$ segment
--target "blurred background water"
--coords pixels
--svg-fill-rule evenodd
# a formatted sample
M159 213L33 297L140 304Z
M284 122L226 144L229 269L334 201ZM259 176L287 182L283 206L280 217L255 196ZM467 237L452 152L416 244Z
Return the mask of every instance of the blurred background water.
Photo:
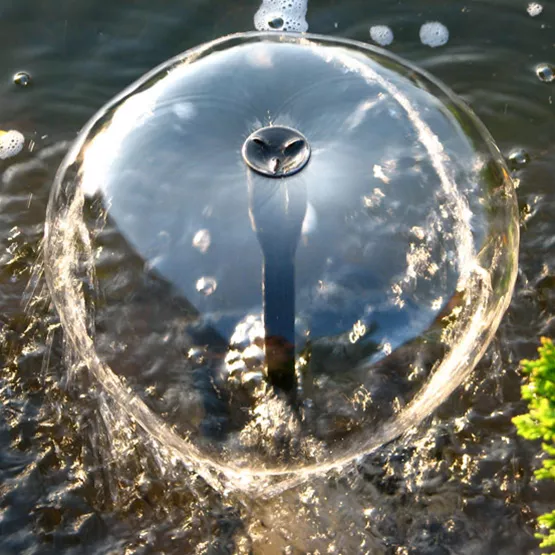
M236 494L221 495L179 465L162 465L137 430L122 420L118 433L106 434L105 428L118 428L117 415L93 382L85 394L66 378L61 331L35 263L39 255L48 195L57 167L75 134L107 100L155 65L192 46L232 32L251 30L259 2L175 1L62 0L56 4L27 0L0 0L0 129L21 131L27 140L23 154L0 162L0 530L0 554L294 553L446 554L539 554L534 536L536 515L553 508L555 485L535 482L531 474L539 463L540 446L518 439L510 419L525 409L520 401L518 360L535 355L539 335L555 336L555 105L555 82L543 83L535 73L538 63L555 63L555 4L545 1L541 13L531 17L528 2L519 0L375 2L313 0L306 15L310 31L371 42L370 27L387 24L395 36L388 49L432 72L466 100L489 129L505 155L524 148L531 160L516 170L521 221L520 271L514 300L489 351L469 380L410 436L358 461L349 471L323 479L317 479L268 500L255 502ZM449 31L449 41L435 49L421 43L419 32L422 24L439 20ZM11 76L19 70L31 74L30 86L16 86Z

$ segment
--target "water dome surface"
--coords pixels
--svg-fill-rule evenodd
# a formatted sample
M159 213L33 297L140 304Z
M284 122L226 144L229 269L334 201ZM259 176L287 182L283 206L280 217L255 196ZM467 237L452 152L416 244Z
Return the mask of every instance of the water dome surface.
M45 248L47 277L68 338L99 382L148 432L201 471L250 482L304 475L349 461L406 431L437 407L469 373L486 348L509 301L516 273L518 234L514 189L500 154L483 126L455 96L431 77L390 54L360 43L309 35L250 33L227 37L186 52L152 71L103 108L82 132L58 173L49 208ZM297 132L306 144L286 140L275 157L263 142L248 144L265 129ZM259 171L247 158L251 146L255 156L281 164L302 157L298 171L274 175ZM289 381L272 377L272 367L291 375Z

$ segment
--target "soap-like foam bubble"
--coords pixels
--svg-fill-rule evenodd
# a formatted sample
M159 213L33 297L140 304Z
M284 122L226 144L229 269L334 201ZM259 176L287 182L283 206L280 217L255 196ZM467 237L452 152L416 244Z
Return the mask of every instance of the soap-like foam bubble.
M307 11L307 0L263 0L261 5L254 17L254 25L257 30L262 31L282 31L305 32L309 29L305 18Z
M373 41L382 46L386 46L392 43L394 38L393 32L388 26L382 25L378 25L370 27L370 36Z
M98 381L100 392L159 446L160 457L182 463L220 492L242 490L249 496L270 496L316 475L341 468L413 428L468 375L485 350L510 299L516 271L518 239L517 207L507 173L489 137L446 89L390 55L354 43L317 37L265 33L220 39L166 63L126 90L93 118L75 142L57 174L48 210L44 251L46 278L74 360L70 377L84 364ZM283 395L266 388L262 345L265 323L261 311L265 284L257 229L233 215L268 207L265 178L260 178L264 195L252 200L258 177L239 167L236 139L257 121L264 121L271 108L271 122L305 130L316 139L311 163L290 191L307 208L298 244L304 263L276 274L276 282L302 276L293 315L299 354L308 346L314 366L298 355L300 418ZM226 97L212 110L194 110L198 90L208 95L226 88ZM390 369L414 361L422 369L417 379L398 375L392 391L387 381ZM138 388L150 386L157 375L162 378L161 403L142 399ZM504 191L504 204L496 196L494 212L479 207L491 205L491 185L481 170L493 163L496 192ZM111 368L132 368L139 357L144 366L162 366L160 373L130 374L130 379ZM156 141L170 123L179 125L184 141ZM343 94L349 86L347 102L338 104L336 118L322 118L326 106ZM133 320L147 311L157 316L137 337ZM120 312L122 275L126 291L137 292L137 301ZM180 160L195 160L184 185L179 178ZM99 322L108 323L96 337L88 324L95 308ZM107 239L117 249L96 265ZM111 347L112 337L130 344L125 353ZM149 157L159 149L166 164L150 164ZM289 185L275 187L280 199L289 199ZM192 114L191 127L176 121L175 103L186 122ZM181 365L175 378L164 370L176 361ZM237 330L245 322L263 333ZM233 98L252 109L238 111ZM258 84L246 95L245 82ZM93 183L98 196L87 199ZM175 95L177 89L190 91L189 96ZM334 186L339 180L344 184L338 195ZM237 244L241 251L241 264L236 263ZM494 224L500 216L507 231ZM292 63L299 67L290 80ZM421 346L431 338L430 351ZM373 198L360 195L373 189Z
M23 134L15 130L11 130L7 132L0 132L0 159L4 160L13 157L20 153L23 148L25 140Z
M446 26L439 22L428 22L423 24L420 30L420 39L423 44L433 48L445 45L449 39L449 32Z
M541 4L535 2L529 3L527 8L527 12L531 17L535 17L541 14L543 10L543 6Z

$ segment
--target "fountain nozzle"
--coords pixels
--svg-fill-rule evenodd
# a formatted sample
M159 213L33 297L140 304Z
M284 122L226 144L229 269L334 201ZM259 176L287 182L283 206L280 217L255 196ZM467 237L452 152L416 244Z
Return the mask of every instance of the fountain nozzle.
M253 228L260 243L264 259L263 272L263 289L266 363L268 379L272 385L288 392L294 392L296 387L295 370L295 277L294 260L306 212L307 202L306 185L302 179L289 179L305 167L310 157L310 147L305 137L296 130L286 127L271 126L257 130L248 137L242 149L243 159L253 172L249 172L249 210Z

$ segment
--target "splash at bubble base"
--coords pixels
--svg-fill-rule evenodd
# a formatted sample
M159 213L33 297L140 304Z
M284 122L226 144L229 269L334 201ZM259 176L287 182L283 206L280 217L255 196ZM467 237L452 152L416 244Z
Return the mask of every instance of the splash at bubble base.
M117 405L159 445L160 449L179 459L219 491L241 490L253 496L268 496L295 485L313 476L344 468L356 459L407 432L443 402L467 377L488 346L509 303L516 274L518 241L516 206L513 187L500 155L483 126L452 94L428 75L380 49L349 41L316 36L274 35L249 33L222 38L180 55L147 75L120 95L87 125L59 170L48 211L44 248L46 277L69 347ZM87 188L77 185L80 181L79 164L88 135L104 116L137 91L142 91L170 68L177 71L229 48L258 43L296 46L319 56L322 47L325 59L343 67L346 75L354 75L379 87L412 127L435 175L451 222L457 273L455 293L441 315L441 340L446 347L444 356L434 364L422 387L406 404L395 409L392 417L377 425L369 436L360 431L355 442L348 442L316 460L288 465L242 467L235 464L232 458L219 458L210 454L187 436L180 434L160 416L99 356L95 342L94 315L89 299L97 285L95 240L82 215L89 210ZM447 109L443 115L471 134L473 141L483 140L473 176L483 181L472 190L461 191L453 173L451 158L413 101L401 90L405 77L396 82L385 78L379 69L385 60L390 67L403 68L403 75L410 75L413 83L426 83L425 90L440 94L456 109L454 118ZM479 195L491 213L486 228L475 238L468 204L475 206L472 195ZM263 49L257 62L266 63ZM383 178L383 171L375 168L374 173ZM361 325L351 333L359 334Z

